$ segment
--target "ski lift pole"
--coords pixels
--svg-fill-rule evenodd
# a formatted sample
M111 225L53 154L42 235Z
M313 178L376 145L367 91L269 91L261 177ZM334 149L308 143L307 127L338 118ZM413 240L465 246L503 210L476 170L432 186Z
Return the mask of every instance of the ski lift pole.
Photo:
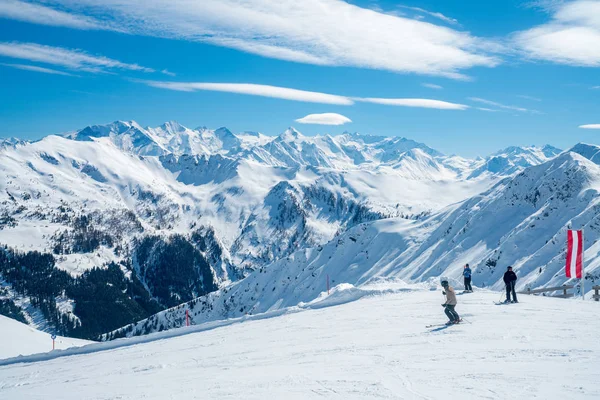
M51 335L52 343L52 350L55 350L55 343L56 335L54 334Z
M186 322L186 326L190 327L188 326L190 326L189 319L189 311L187 308L185 314Z

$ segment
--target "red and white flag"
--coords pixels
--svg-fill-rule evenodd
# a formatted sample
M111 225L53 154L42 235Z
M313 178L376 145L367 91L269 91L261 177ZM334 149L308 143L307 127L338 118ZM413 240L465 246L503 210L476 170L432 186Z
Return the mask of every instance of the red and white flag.
M583 275L583 230L567 230L567 242L566 275L567 278L577 278L581 279Z

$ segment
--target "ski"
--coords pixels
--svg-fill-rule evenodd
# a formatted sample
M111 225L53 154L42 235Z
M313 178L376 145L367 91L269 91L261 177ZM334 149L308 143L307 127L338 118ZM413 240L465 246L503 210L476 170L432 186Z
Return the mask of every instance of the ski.
M425 328L432 328L437 327L450 326L448 325L444 323L445 324L438 324L426 325Z
M441 324L436 324L428 325L424 328L429 328L440 327L449 326L458 325L456 324L452 324L445 323ZM458 324L465 322L461 319L460 319Z

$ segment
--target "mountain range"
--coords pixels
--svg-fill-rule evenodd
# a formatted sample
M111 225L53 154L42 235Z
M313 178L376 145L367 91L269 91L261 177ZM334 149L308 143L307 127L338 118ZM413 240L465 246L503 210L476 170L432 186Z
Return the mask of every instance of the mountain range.
M307 137L291 127L276 138L251 131L235 134L227 129L187 128L173 121L154 128L144 128L132 121L105 125L96 125L65 134L48 136L37 142L4 141L0 147L0 244L4 245L2 280L4 299L11 302L25 320L41 329L90 338L143 318L155 318L127 328L138 333L169 326L164 320L180 320L169 309L180 304L201 304L207 309L194 311L196 321L224 318L243 313L295 305L314 299L322 290L324 273L337 282L359 285L369 279L399 277L420 282L443 273L455 275L464 261L475 266L474 284L497 287L503 264L510 261L520 273L528 272L521 283L535 286L562 281L557 274L563 253L561 236L567 224L588 219L594 224L598 146L579 144L566 153L552 146L510 147L484 158L470 159L447 155L410 139L349 133ZM106 295L106 284L122 287L120 306L102 303L107 315L93 315L81 305L90 303L89 287L95 288L94 303ZM31 283L33 274L14 272L24 265L62 278L44 293ZM111 321L114 312L122 317ZM109 336L123 335L123 329ZM595 236L586 234L586 242ZM235 301L228 300L235 291Z

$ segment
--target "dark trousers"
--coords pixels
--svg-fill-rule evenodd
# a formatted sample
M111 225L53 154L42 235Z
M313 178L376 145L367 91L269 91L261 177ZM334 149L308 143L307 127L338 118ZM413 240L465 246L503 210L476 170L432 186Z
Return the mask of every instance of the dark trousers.
M507 301L511 301L511 292L512 294L512 301L517 301L517 298L515 288L515 281L511 281L506 284L506 299Z
M458 314L455 310L455 305L446 305L445 308L445 313L448 317L451 322L457 321L461 319L460 318Z
M472 291L471 281L471 277L465 277L464 279L464 283L465 291Z

